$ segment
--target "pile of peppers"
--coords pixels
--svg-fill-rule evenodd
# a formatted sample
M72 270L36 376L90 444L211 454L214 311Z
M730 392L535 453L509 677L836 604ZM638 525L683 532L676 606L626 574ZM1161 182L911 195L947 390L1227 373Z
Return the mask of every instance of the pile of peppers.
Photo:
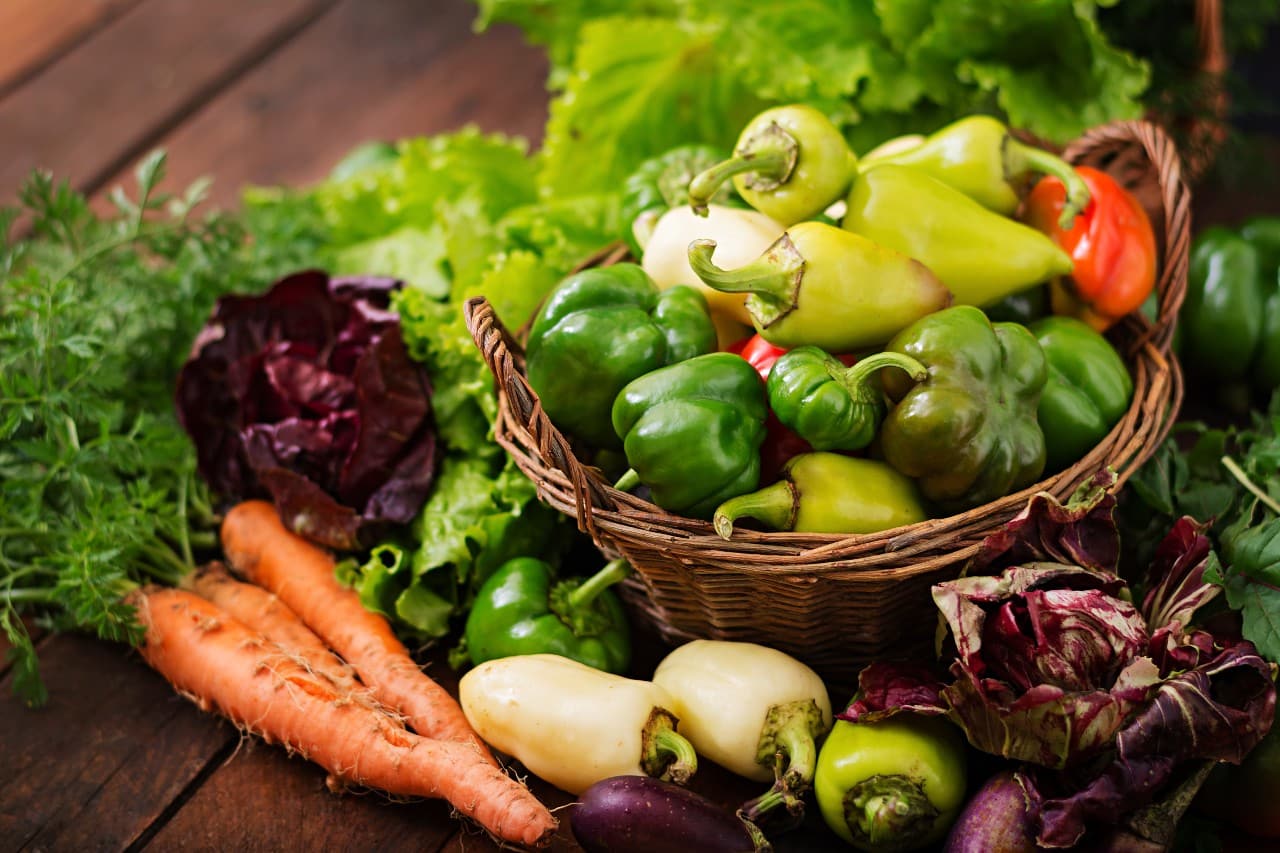
M1130 405L1134 387L1126 364L1104 333L1150 297L1157 273L1154 231L1139 202L1110 177L1021 142L991 116L969 116L924 137L895 140L860 159L826 115L808 105L770 107L746 124L728 157L702 146L682 146L644 163L626 183L626 237L640 262L581 272L555 290L534 319L527 349L528 377L546 412L602 469L621 450L619 489L636 489L670 513L710 520L726 539L747 521L767 530L862 533L971 509L1033 484L1081 459L1107 435Z

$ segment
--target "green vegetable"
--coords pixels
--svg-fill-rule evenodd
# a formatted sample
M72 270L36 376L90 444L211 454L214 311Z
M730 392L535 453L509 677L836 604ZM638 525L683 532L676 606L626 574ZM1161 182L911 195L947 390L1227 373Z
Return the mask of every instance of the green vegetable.
M717 243L707 240L694 240L688 247L689 262L702 281L715 290L731 293L749 293L746 306L759 334L771 343L786 348L813 344L831 352L847 352L881 344L917 319L950 304L951 294L926 267L911 258L836 227L813 221L791 227L756 261L733 270L722 270L711 261Z
M859 165L862 170L886 163L894 163L923 172L958 190L988 209L1004 216L1013 216L1020 200L1017 190L1032 174L1041 173L1058 177L1068 187L1068 203L1063 207L1061 227L1067 228L1089 201L1090 193L1084 182L1066 162L1047 151L1019 142L1000 121L989 116L977 115L961 119L937 131L915 147L874 158L864 158Z
M904 474L917 479L924 497L949 510L969 509L1035 483L1045 466L1045 441L1035 414L1047 377L1046 358L1035 338L1022 326L1006 323L991 324L979 309L964 305L929 315L896 335L885 350L905 353L926 366L929 376L915 384L899 371L882 376L888 396L896 403L881 426L881 446L885 461Z
M744 516L755 518L771 529L803 532L859 534L876 532L922 521L929 517L922 506L918 490L913 482L883 462L824 452L811 452L793 457L785 466L778 481L755 492L731 498L717 507L713 520L716 531L724 539L730 539L735 521Z
M884 164L866 170L852 186L842 227L912 258L927 266L954 295L955 303L983 307L1058 275L1072 272L1072 259L1047 236L1021 223L993 213L959 191L926 174L904 166Z
M1133 394L1132 379L1124 362L1106 338L1081 321L1071 317L1060 316L1040 319L1028 327L1041 346L1047 363L1048 376L1037 410L1037 418L1044 436L1046 449L1046 471L1059 471L1076 462L1101 441L1127 410Z
M909 714L901 714L873 723L854 723L838 719L819 753L814 789L819 807L827 825L845 841L864 851L899 851L923 848L942 839L964 802L966 779L966 752L961 731L945 720Z
M641 257L659 219L669 210L687 204L689 183L696 175L723 159L723 150L707 145L682 145L644 161L625 180L622 191L620 219L624 234L634 256ZM708 202L722 205L741 206L741 202L727 185L718 189Z
M629 665L631 649L627 621L621 603L608 587L631 573L624 560L611 561L593 577L556 580L553 567L543 560L521 556L508 561L489 577L477 593L466 621L465 642L472 664L511 655L547 653L560 655L608 672L624 673Z
M694 288L679 285L661 291L641 268L634 264L618 264L580 271L557 286L535 318L526 346L528 377L546 412L559 427L601 448L619 448L620 436L614 433L609 415L615 398L628 382L657 368L716 350L716 334L705 299Z
M231 287L249 291L266 285L302 246L315 245L317 221L301 204L289 203L287 217L255 209L252 239L237 216L193 214L209 185L199 182L177 198L160 193L166 158L156 151L137 166L137 198L113 192L114 214L96 215L84 197L44 173L33 173L20 192L22 211L29 216L33 237L14 243L5 238L18 210L0 212L0 517L0 626L11 647L15 692L30 705L42 704L47 695L38 673L36 652L21 618L26 613L55 628L85 630L110 640L138 642L142 631L124 597L137 583L175 583L215 541L212 500L195 475L195 454L176 419L172 399L174 377L216 298Z
M1227 400L1248 401L1250 385L1268 391L1280 386L1280 263L1276 259L1274 231L1280 230L1279 221L1258 219L1237 230L1216 226L1201 231L1193 241L1186 299L1178 317L1182 335L1182 361L1197 375L1212 378L1220 396Z
M912 358L895 353L880 353L868 356L849 368L819 347L801 346L786 352L775 363L766 381L770 408L780 421L804 439L816 450L858 450L870 444L885 413L883 394L876 379L880 370L892 368L905 371L916 381L926 376L925 368Z
M755 368L739 356L728 353L710 353L652 371L624 386L612 407L612 424L623 443L630 470L616 486L624 490L639 482L650 488L654 502L669 511L694 517L708 517L723 500L755 489L760 475L760 449L765 436L764 422L767 411L764 390Z
M1148 74L1146 64L1109 44L1095 21L1100 3L1089 0L944 0L934 3L889 3L866 0L755 2L751 0L610 0L594 3L530 0L480 0L480 25L512 21L534 42L546 45L552 60L551 86L556 92L543 148L546 168L538 181L545 192L563 196L618 185L644 160L679 144L701 142L730 148L736 131L764 107L793 103L812 104L837 121L859 152L897 134L931 128L973 113L999 111L1014 126L1060 143L1115 118L1139 118Z
M766 110L754 118L742 131L732 157L698 174L688 186L688 199L695 211L704 214L727 178L731 177L738 192L754 209L787 226L812 218L843 197L856 173L856 156L849 149L839 130L818 110L805 105L795 104Z

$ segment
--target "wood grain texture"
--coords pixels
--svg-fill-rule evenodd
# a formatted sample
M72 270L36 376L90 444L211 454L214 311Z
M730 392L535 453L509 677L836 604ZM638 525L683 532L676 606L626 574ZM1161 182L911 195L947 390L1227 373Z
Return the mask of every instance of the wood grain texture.
M210 200L222 207L235 205L246 184L306 185L324 177L341 156L360 141L439 133L473 122L484 130L522 135L537 144L546 115L546 61L541 51L527 46L516 29L502 26L478 37L470 31L476 8L466 0L345 0L323 18L157 143L169 152L169 189L180 189L204 174L215 178ZM107 183L131 184L131 163Z
M0 679L0 850L21 849L60 850L122 849L140 837L218 753L239 737L231 726L197 710L126 648L71 633L53 638L41 648L42 671L51 696L47 707L30 711L11 695L10 678Z
M136 4L140 0L5 0L0 6L0 97L22 83L27 78L56 61L68 50L95 30Z
M0 102L3 155L0 159L0 204L12 201L23 179L35 167L47 168L83 189L92 190L124 163L139 155L196 106L271 51L276 45L329 6L332 0L219 0L149 0L136 6Z

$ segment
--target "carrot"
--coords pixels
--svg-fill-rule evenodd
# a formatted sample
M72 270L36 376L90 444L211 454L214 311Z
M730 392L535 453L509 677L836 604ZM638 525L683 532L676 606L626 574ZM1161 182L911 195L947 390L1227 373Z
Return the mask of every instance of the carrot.
M366 689L356 681L352 668L341 661L299 617L274 594L255 585L241 582L232 577L221 563L214 562L201 567L183 579L182 586L214 604L242 623L301 660L315 673L327 679L340 691Z
M486 760L497 766L488 748L470 726L456 700L417 666L384 617L365 608L354 591L340 584L334 574L334 559L326 552L286 529L272 504L256 500L239 503L226 514L221 529L222 548L232 568L252 582L276 594L333 650L349 663L380 702L400 713L420 736L472 744Z
M359 701L359 694L342 694L295 659L206 600L182 589L152 586L135 591L132 601L146 633L140 652L148 664L204 710L215 710L246 730L298 753L329 771L331 789L355 784L399 795L445 799L499 839L533 847L548 843L558 822L526 787L482 759L470 745L424 738L397 727L373 705Z

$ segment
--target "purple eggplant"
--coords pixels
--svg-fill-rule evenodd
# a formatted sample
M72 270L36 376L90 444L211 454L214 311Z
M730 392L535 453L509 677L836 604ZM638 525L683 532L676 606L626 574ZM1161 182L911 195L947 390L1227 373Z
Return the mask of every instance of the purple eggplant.
M990 778L972 797L952 827L944 848L944 853L1034 853L1037 849L1034 830L1029 824L1024 792L1011 771L1003 771Z
M601 780L584 791L571 813L571 826L578 843L589 853L654 853L695 850L707 853L760 853L773 849L758 828L705 797L679 786L646 776L624 775Z

